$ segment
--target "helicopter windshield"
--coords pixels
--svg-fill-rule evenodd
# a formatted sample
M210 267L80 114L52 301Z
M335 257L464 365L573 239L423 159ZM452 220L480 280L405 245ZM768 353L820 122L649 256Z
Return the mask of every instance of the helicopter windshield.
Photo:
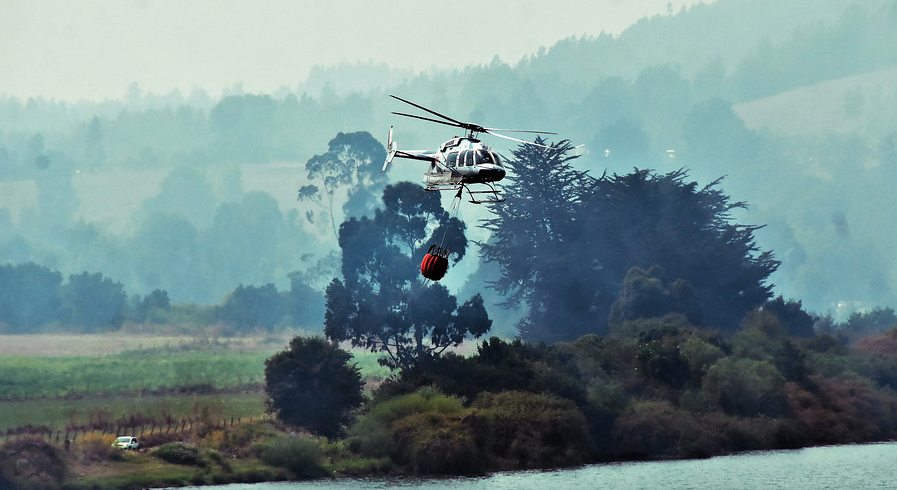
M501 163L497 155L486 149L478 149L476 150L466 150L459 153L457 159L457 164L460 166L470 166L484 164L492 164L501 166ZM450 154L449 161L454 160Z

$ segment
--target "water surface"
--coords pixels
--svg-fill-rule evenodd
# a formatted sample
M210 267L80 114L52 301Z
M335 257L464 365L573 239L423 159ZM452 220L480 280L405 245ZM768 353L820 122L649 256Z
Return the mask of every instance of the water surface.
M363 490L386 489L417 490L621 490L675 489L696 490L756 490L777 489L800 490L843 489L897 489L897 443L823 447L796 450L756 452L698 460L601 464L565 470L501 472L482 477L430 479L412 478L375 478L331 479L306 482L282 482L224 485L214 490Z

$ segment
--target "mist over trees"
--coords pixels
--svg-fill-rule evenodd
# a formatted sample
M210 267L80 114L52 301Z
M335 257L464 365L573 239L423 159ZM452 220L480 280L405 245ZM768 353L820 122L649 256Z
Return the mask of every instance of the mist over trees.
M372 217L388 177L377 173L383 150L377 139L394 122L388 93L396 93L459 118L501 127L528 127L555 131L584 148L571 152L569 177L581 182L564 191L567 204L545 198L546 212L562 216L572 207L607 206L597 189L621 189L635 185L691 192L693 198L725 199L719 214L731 223L766 224L732 226L740 257L749 257L744 304L726 309L734 313L778 295L799 300L805 310L845 323L851 313L895 305L897 266L892 255L897 233L884 225L897 210L889 197L896 183L897 145L894 39L897 34L897 3L890 1L789 2L722 0L641 20L618 36L571 37L512 64L496 58L491 64L413 74L368 64L320 67L309 80L276 94L246 94L237 84L218 98L202 92L153 95L134 84L121 101L71 103L0 96L0 263L15 267L29 263L65 278L99 273L139 298L164 290L172 303L221 304L237 287L301 291L321 298L338 265L327 255L340 247L333 229L350 218ZM736 321L711 310L722 305L707 296L711 288L660 261L643 259L602 275L609 283L590 288L596 323L606 323L631 267L643 269L640 281L659 281L658 299L687 290L673 285L682 278L700 300L703 323L733 329ZM403 148L429 148L448 137L443 128L405 121L397 130ZM544 174L508 177L508 195L523 195L555 177ZM621 245L602 235L574 248L581 258L596 244L604 268L618 260L600 254ZM350 177L325 176L315 169L323 162L356 165ZM536 306L537 292L517 290L509 281L502 289ZM417 166L388 173L393 181L418 179ZM636 300L631 295L617 304L618 315ZM608 226L596 212L590 226ZM495 147L504 154L514 150L500 142ZM686 235L663 235L670 242Z

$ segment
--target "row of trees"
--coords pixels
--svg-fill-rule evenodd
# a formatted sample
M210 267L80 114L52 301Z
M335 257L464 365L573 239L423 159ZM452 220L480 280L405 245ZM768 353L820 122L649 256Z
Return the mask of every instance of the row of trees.
M157 289L146 295L127 296L123 285L99 273L85 273L70 275L65 283L60 272L32 263L0 266L0 333L28 333L50 330L89 332L117 330L126 322L137 323L196 323L204 325L219 323L226 325L235 333L252 331L259 328L269 330L286 327L305 327L318 323L323 313L323 299L320 293L306 286L298 274L294 275L290 291L279 292L273 284L261 286L240 286L225 296L220 305L205 307L188 304L172 304L167 291Z
M586 335L574 341L550 345L491 339L480 344L475 355L448 354L405 369L382 384L366 402L360 395L363 383L349 353L320 338L294 338L287 349L266 361L266 388L269 410L284 422L329 438L344 437L353 452L366 458L383 458L413 473L464 474L498 470L559 467L600 461L706 457L734 452L889 440L897 435L897 398L891 388L897 380L897 359L894 355L897 327L848 349L826 334L803 339L789 335L777 312L755 309L737 331L726 334L693 325L681 314L627 321L615 326L607 336Z

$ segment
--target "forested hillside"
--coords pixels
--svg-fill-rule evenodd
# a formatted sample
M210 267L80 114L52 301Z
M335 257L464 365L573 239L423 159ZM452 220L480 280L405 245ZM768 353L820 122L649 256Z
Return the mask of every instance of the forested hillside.
M393 124L401 148L432 148L452 135L440 126L394 118L392 92L458 118L496 127L522 127L554 131L580 147L573 167L592 176L629 174L634 168L656 170L659 176L682 169L701 186L713 184L747 208L735 207L731 218L754 228L757 250L771 251L780 263L767 282L773 294L801 301L805 309L843 321L853 312L897 304L897 266L893 253L897 232L887 224L897 210L891 195L897 175L897 1L720 1L640 21L618 36L572 37L520 60L501 60L457 70L410 73L375 65L321 67L307 80L284 80L285 90L270 94L245 94L238 85L222 94L149 94L135 84L121 100L68 102L0 96L0 262L11 268L34 262L34 270L58 272L57 286L74 282L85 272L116 282L135 306L155 290L165 291L173 304L223 304L240 288L314 291L319 314L324 288L339 271L337 227L351 217L371 216L387 180L376 180L387 129ZM351 167L352 175L328 190L315 164L334 160ZM495 275L485 269L471 278L463 298L481 291L493 312L501 299L486 285ZM490 233L477 220L493 216L486 209L464 210L469 235L484 241ZM420 169L410 162L388 174L392 182L419 179ZM459 270L475 271L479 256L474 249ZM494 148L508 156L515 148L501 140ZM512 325L495 325L502 334L514 335ZM464 280L455 276L452 289L459 289ZM525 191L528 183L507 179Z

